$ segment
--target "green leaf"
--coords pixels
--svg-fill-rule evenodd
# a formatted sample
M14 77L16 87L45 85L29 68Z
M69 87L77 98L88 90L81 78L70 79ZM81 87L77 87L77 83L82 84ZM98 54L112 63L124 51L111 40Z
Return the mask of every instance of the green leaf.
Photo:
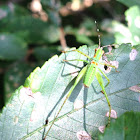
M61 25L61 19L59 13L59 11L58 10L54 11L55 10L49 10L48 15L52 23L58 27L62 26Z
M93 41L93 37L96 36L97 36L96 25L95 21L94 21L89 18L85 18L83 21L83 22L80 23L80 27L78 28L74 28L71 26L66 26L64 30L65 30L65 34L67 34L74 35L76 38L77 42L84 44L91 45L95 44Z
M24 38L25 41L29 43L47 43L45 42L53 43L59 40L59 31L58 27L50 24L39 19L33 17L29 15L27 15L23 16L23 15L18 16L14 15L9 21L9 17L6 17L6 19L2 20L3 24L0 24L0 28L2 29L2 32L8 32L16 34L18 37L23 38ZM2 27L4 26L5 28Z
M29 14L29 11L26 9L18 5L12 4L14 3L9 3L8 5L4 5L0 6L0 19L2 20L4 17L6 19L7 16L9 18L9 22L11 18L12 19L14 16L27 15ZM4 22L0 22L0 26L2 23Z
M76 40L81 43L92 45L94 44L92 40L88 37L86 35L82 35L78 34L76 36Z
M35 139L42 140L43 134L45 134L50 125L48 125L44 129L44 124L48 122L51 123L63 102L66 95L73 84L75 79L76 74L75 72L79 71L84 65L82 61L63 62L63 59L69 60L74 59L86 59L84 56L76 52L70 52L65 54L61 54L59 57L55 56L50 59L40 68L39 67L34 70L26 80L24 84L24 87L22 86L16 90L12 97L4 108L0 117L0 137L3 139L12 139L17 140L22 139L28 139L33 140ZM47 139L51 140L58 139L77 139L76 133L85 130L91 135L93 139L98 137L99 132L98 127L107 124L107 117L104 116L109 111L108 105L104 96L100 91L102 91L96 79L94 79L93 83L89 88L85 88L82 81L77 85L70 97L67 101L59 115L59 119L56 120L47 138ZM119 67L117 71L113 70L109 73L107 75L110 80L110 84L106 87L106 91L109 96L109 98L112 108L116 111L118 116L129 110L140 111L139 100L139 93L129 89L132 86L140 84L140 72L139 74L140 66L140 57L138 54L132 62L129 57L132 47L130 44L121 44L120 47L111 51L111 54L108 54L108 60L114 60L119 62ZM93 57L96 46L89 47L83 46L78 49ZM74 109L74 104L79 101L81 104L85 104L85 108L82 106L76 106L80 109ZM139 55L140 50L140 46L134 46L133 49L135 49Z
M124 140L122 139L131 140L133 139L138 140L140 137L140 126L139 128L140 124L140 112L127 112L125 113L118 118L115 122L116 123L112 123L110 127L106 129L104 134L99 136L99 140L112 140L110 139L117 140Z
M127 23L128 21L128 26L125 25L117 21L113 20L114 21L108 20L104 20L102 24L102 29L107 31L111 33L111 35L114 34L115 39L115 43L119 44L124 43L133 43L131 44L136 45L140 44L140 34L139 30L140 26L139 27L140 23L140 8L137 6L132 6L134 7L130 7L127 11L126 9L125 16Z
M1 32L0 37L0 59L5 60L13 60L20 59L24 57L26 53L27 47L26 43L20 38L15 35L9 34L4 34L4 33L2 34Z
M128 43L132 43L134 45L140 44L140 34L139 30L140 26L139 28L140 23L139 25L140 21L140 8L138 6L134 6L130 8L125 12L126 18L126 19L128 22L128 27L127 27L124 25L116 21L113 21L112 23L115 33L116 43L124 43L122 42Z
M140 25L140 7L136 6L134 6L130 8L125 12L126 19L128 22L128 27L130 31L132 34L132 39L135 44L140 44L140 31L139 33Z
M58 55L60 53L59 48L59 46L48 46L50 47L44 46L43 47L39 46L41 47L36 47L34 50L34 54L37 59L40 60L44 60L44 61L48 59L57 53Z
M84 22L80 23L80 27L83 28L84 28L89 31L92 32L95 32L97 27L95 26L97 26L94 20L91 20L91 18L87 18L87 17L82 21ZM94 34L95 34L96 33L94 33Z
M140 6L140 1L138 0L126 0L128 1L124 0L116 0L118 1L129 7L136 5Z
M110 44L113 44L115 41L115 39L113 35L112 34L110 35L106 35L102 36L101 41L103 46Z

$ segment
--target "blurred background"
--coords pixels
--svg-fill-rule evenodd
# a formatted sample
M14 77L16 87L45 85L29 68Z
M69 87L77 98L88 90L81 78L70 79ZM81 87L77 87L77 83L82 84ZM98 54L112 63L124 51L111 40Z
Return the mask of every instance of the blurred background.
M78 47L85 44L89 46L91 45L98 44L98 33L101 37L101 44L102 46L111 44L132 43L132 45L136 45L140 44L140 4L139 0L132 1L132 0L88 0L0 0L0 110L4 106L13 93L20 85L24 84L25 80L32 71L38 66L42 66L44 62L51 58L54 54L60 55L62 50L72 47Z

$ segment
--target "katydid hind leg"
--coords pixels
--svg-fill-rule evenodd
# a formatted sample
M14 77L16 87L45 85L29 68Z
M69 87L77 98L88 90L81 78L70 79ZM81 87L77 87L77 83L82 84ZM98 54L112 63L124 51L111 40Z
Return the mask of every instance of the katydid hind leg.
M99 68L98 69L107 80L109 82L104 86L107 87L109 85L110 81L109 79L103 71Z
M110 121L111 117L110 119L111 113L111 105L106 92L105 89L105 88L102 77L98 71L96 74L96 77L99 83L106 98L109 108L109 113L108 122L108 126L110 125Z
M49 132L57 118L63 107L67 100L70 96L73 91L82 78L84 76L87 69L87 66L85 66L80 72L77 77L73 85L65 98L65 99L59 110L51 124L48 130L45 135L44 139L42 140L45 140Z

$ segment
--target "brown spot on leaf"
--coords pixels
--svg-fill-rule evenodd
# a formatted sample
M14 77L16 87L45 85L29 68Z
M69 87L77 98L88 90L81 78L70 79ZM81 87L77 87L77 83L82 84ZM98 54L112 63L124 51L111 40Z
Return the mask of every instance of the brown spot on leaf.
M136 49L132 49L129 55L131 61L134 61L135 60L138 53Z
M116 119L117 117L117 112L115 110L111 110L111 114L110 117ZM108 113L107 111L106 116L109 117L109 112Z
M104 133L105 127L106 126L99 126L98 128L101 133Z
M77 135L76 133L78 140L91 140L91 136L85 131L78 131L80 132L77 132Z
M134 85L136 86L133 86L129 88L131 91L138 92L140 93L140 87L138 85Z

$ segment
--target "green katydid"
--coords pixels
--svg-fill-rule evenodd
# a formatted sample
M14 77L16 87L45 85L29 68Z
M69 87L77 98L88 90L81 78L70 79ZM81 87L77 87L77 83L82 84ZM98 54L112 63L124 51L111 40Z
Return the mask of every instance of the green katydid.
M66 51L65 54L66 52L75 51L88 58L89 61L85 60L78 59L70 60L63 60L67 62L68 61L82 61L88 64L84 67L82 69L79 73L73 85L67 95L64 101L55 117L51 124L51 125L48 130L44 138L44 140L45 140L50 130L58 116L64 105L67 100L70 96L73 91L81 79L83 78L83 83L85 87L90 87L91 84L95 77L98 81L102 89L102 93L104 94L108 104L109 108L108 127L110 124L111 108L110 102L108 98L107 94L105 90L105 88L109 83L110 81L103 71L100 69L98 65L100 64L108 66L115 68L117 68L114 66L109 64L101 63L99 61L102 57L104 53L103 48L104 47L100 47L100 41L99 39L99 44L98 48L95 49L95 53L93 57L94 58L92 58L86 54L85 54L82 52L76 49L74 50ZM106 86L104 86L104 84L101 74L106 78L108 82Z

